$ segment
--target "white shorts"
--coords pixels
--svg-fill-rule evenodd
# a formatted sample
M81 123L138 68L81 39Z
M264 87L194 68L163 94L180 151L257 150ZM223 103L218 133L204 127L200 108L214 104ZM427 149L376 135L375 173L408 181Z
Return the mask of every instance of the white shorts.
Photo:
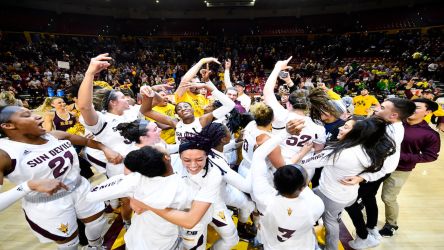
M180 229L180 235L182 239L182 245L181 249L190 250L190 249L197 250L205 250L206 248L207 236L207 228L208 224L199 222L196 226L191 229L187 229L183 228Z
M91 203L84 200L85 196L90 192L91 187L89 182L85 178L81 177L82 179L80 185L71 193L58 199L52 201L39 203L32 203L22 199L22 207L24 210L26 219L34 234L42 243L46 243L54 241L64 241L74 233L77 229L77 218L82 219L87 218L104 210L104 202Z

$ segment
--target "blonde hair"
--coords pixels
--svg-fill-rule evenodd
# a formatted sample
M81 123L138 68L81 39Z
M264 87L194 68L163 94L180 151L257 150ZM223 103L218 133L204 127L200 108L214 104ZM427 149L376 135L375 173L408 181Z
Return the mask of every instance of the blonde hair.
M5 91L0 93L0 106L7 106L11 105L18 106L22 106L22 103L17 99L15 97L14 93L11 91Z
M43 113L50 111L54 109L51 105L53 101L54 100L59 98L61 97L46 97L43 103L35 109L32 111Z
M254 119L259 126L266 126L270 124L273 120L274 116L273 109L267 105L263 102L257 102L250 107L250 113L253 115Z

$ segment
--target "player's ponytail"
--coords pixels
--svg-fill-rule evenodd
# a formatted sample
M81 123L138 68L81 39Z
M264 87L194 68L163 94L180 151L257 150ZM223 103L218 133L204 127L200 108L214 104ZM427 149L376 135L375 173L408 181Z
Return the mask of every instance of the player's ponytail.
M138 143L140 143L140 136L142 136L146 134L147 130L147 126L149 123L149 121L143 119L139 119L129 123L121 123L117 125L116 130L119 131L120 135L124 137L125 139L125 143L129 144L133 142Z
M166 154L158 149L154 147L149 146L145 146L137 150L132 151L128 153L124 160L124 164L126 168L133 172L137 172L147 177L151 177L162 176L167 173L167 165L164 159Z

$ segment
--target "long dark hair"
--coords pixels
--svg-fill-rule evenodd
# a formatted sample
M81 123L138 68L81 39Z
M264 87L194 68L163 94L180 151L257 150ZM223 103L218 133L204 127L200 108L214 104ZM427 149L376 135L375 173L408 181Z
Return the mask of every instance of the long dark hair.
M230 112L230 113L226 115L227 119L227 126L228 128L231 133L235 133L244 128L245 128L248 123L253 120L253 117L248 113L241 114L237 109L233 108ZM216 109L222 106L221 102L217 100L213 102L213 109Z
M371 117L366 119L356 122L351 131L347 133L343 139L334 143L332 152L329 156L333 156L333 159L345 149L360 145L361 145L371 161L371 166L367 168L364 172L375 172L380 170L386 158L395 153L395 141L387 134L386 129L388 123L378 117Z
M140 136L142 136L146 134L148 129L147 128L148 123L149 125L149 120L140 119L135 120L135 121L127 123L121 123L117 125L116 130L119 131L120 135L124 137L125 139L124 143L129 144L133 142L140 143Z

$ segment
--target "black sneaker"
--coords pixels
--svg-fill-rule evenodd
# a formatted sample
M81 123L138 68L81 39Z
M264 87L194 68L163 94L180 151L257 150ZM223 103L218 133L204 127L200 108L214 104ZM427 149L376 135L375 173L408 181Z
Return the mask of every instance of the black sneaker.
M386 223L382 229L379 232L382 237L392 237L395 233L397 229L398 231L398 226L394 226L387 223Z
M238 222L237 231L238 229L238 234L241 239L251 240L252 238L253 240L257 233L257 230L255 226L247 223L242 223Z

